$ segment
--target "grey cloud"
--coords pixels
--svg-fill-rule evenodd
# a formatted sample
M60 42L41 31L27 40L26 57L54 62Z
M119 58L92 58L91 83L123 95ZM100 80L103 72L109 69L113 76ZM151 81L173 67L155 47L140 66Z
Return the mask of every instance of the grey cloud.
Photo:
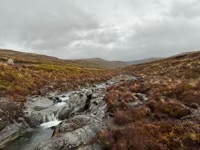
M191 19L193 19L197 17L199 18L200 16L200 2L197 0L193 0L191 1L184 1L180 2L178 1L174 1L171 9L170 14L171 15L178 17L183 17Z
M98 23L93 17L82 11L77 8L72 3L64 1L55 3L56 2L52 0L46 1L33 1L27 0L29 1L22 0L21 2L17 1L11 2L7 1L1 2L0 9L0 17L2 18L0 26L0 39L8 39L8 42L14 42L18 43L23 42L23 46L31 48L40 50L44 48L49 49L54 49L54 48L58 49L63 47L67 42L68 44L71 37L67 36L74 30L78 31L96 28L98 27ZM8 5L11 3L13 5Z
M112 60L129 60L159 56L167 56L181 52L191 50L198 50L200 46L198 39L200 39L200 2L197 0L184 1L186 0L170 0L166 1L158 0L108 0L87 0L87 4L84 0L35 0L36 1L28 0L0 0L0 16L1 20L0 27L0 47L5 48L10 48L39 53L65 58L71 58L100 57Z
M135 56L139 58L150 57L159 56L160 58L164 54L167 56L181 52L186 51L194 50L198 50L200 46L198 39L200 39L200 35L196 33L200 30L200 23L196 23L195 21L191 22L190 22L186 19L179 19L179 21L176 17L175 19L166 20L155 22L157 23L151 22L143 26L139 26L135 28L136 32L127 42L127 46L128 45L130 49L137 50L137 55ZM132 44L128 44L131 43L131 42L132 40Z

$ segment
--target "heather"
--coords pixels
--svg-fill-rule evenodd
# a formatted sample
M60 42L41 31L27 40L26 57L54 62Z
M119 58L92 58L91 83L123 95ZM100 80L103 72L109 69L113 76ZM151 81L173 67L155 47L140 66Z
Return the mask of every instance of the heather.
M107 93L104 98L104 99L108 104L109 109L113 117L111 117L113 126L109 126L108 129L100 133L100 138L103 144L102 148L105 149L119 150L124 149L139 149L137 150L156 149L160 150L167 149L184 149L197 150L200 146L200 103L200 67L200 52L195 52L165 59L149 63L127 67L122 70L124 73L137 76L138 79L131 81L124 81L117 85L111 86L107 89Z

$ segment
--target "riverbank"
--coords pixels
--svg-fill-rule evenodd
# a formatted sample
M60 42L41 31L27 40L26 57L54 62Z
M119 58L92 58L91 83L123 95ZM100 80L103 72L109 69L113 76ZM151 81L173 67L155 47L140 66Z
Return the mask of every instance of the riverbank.
M107 87L112 85L117 84L125 80L135 80L136 78L132 76L117 76L110 80L101 84L98 84L91 87L83 88L77 91L65 92L61 94L48 96L44 97L38 96L29 97L26 102L24 106L24 117L29 126L34 129L43 131L42 128L49 128L58 125L55 130L52 138L50 137L49 141L45 142L45 138L39 140L44 142L39 144L39 146L35 149L44 149L44 145L47 149L48 145L58 146L57 143L61 139L67 141L68 145L58 145L61 146L67 146L73 145L74 148L86 146L87 147L100 147L100 145L96 144L100 141L95 141L99 132L105 128L105 124L103 123L103 119L106 115L107 111L107 105L103 98L105 94ZM26 143L30 146L27 147L32 147L32 145L29 145L32 142L27 142L23 140L26 140L31 141L30 138L27 139L23 136L13 142L12 141L6 149L10 149L14 147L18 146L18 149L23 149L24 146L27 149ZM35 134L33 131L29 137L33 138L33 142L35 145L34 139L38 137L43 136L43 132ZM51 134L54 130L49 130ZM89 143L93 141L93 144ZM25 142L19 142L23 141Z

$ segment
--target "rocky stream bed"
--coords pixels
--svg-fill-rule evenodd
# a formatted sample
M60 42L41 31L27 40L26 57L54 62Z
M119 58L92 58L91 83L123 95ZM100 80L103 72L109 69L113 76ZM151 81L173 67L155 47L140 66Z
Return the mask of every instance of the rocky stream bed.
M13 150L58 150L62 149L65 150L69 149L86 150L96 150L101 149L101 145L97 139L98 132L106 128L106 125L104 121L106 117L109 117L109 113L107 109L107 105L103 98L106 92L107 87L125 80L135 80L136 77L124 75L114 77L114 78L104 83L95 85L91 87L84 88L76 91L72 91L56 95L57 94L51 94L45 97L38 96L34 96L27 98L27 102L25 103L24 116L20 118L21 122L19 123L14 123L7 126L2 130L0 132L0 141L1 145L2 145L0 149ZM139 95L144 101L148 99L143 95ZM139 103L134 103L132 105L136 105Z

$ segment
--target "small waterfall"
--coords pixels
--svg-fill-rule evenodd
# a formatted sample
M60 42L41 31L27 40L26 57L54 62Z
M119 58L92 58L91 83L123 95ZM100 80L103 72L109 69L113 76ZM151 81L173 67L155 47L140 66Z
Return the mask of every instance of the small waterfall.
M49 128L55 126L56 126L62 122L61 120L60 122L54 114L53 112L51 115L46 115L46 113L43 117L43 124L39 125L43 128Z
M44 115L43 118L43 123L46 123L46 115Z
M54 112L51 116L53 121L57 120L57 119L54 114Z
M47 119L50 123L51 121L56 121L58 119L55 117L54 113L51 114L51 115L47 115ZM44 119L43 121L44 121L45 124L45 121L46 121L46 115L45 116L43 116L44 118L43 118ZM45 118L45 119L44 119ZM45 120L45 121L44 120Z
M54 105L54 107L59 110L54 114L53 112L44 113L42 117L43 117L43 122L40 126L43 128L49 128L55 126L56 126L62 122L63 121L59 121L58 118L59 115L62 109L61 108L67 104L66 102L60 102ZM59 107L60 109L58 109Z
M58 117L62 109L57 112L55 117L58 119Z

